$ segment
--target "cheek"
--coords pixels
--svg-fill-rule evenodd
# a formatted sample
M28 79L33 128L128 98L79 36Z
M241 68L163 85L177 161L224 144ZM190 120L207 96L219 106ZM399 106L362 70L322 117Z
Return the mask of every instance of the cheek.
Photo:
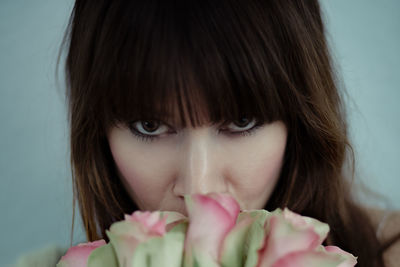
M250 195L258 196L258 193L265 195L265 193L269 194L272 190L276 183L279 177L280 172L283 159L283 153L279 153L282 151L273 151L276 153L267 153L258 155L258 159L249 164L250 165L248 177L248 181L251 189L253 189Z
M132 199L136 202L141 209L149 210L153 210L157 209L159 204L162 200L169 182L168 177L172 177L171 165L168 161L165 151L167 150L157 147L157 153L151 150L151 146L145 146L134 140L132 136L128 135L126 136L121 133L117 133L109 138L109 142L111 151L119 172L120 177Z
M260 209L264 207L277 183L281 170L286 144L286 136L285 132L278 131L276 134L267 138L263 135L257 136L252 143L249 143L244 147L240 149L241 152L235 154L240 156L235 157L233 162L229 165L234 167L230 172L231 182L235 188L234 190L239 199L241 199L246 209Z

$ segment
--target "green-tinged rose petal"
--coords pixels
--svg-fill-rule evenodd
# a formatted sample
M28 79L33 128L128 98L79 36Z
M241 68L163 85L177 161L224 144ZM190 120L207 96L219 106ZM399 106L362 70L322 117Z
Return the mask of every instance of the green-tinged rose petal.
M92 251L88 259L88 267L116 267L120 266L118 264L117 257L116 257L114 249L110 243L108 244L100 247Z
M312 227L314 230L319 236L319 244L322 244L323 241L327 236L330 230L329 225L311 217L303 216L302 216L291 211L287 208L286 207L283 211L283 215L286 219L290 220L292 224L299 228L303 228Z
M145 236L144 230L143 232L144 227L138 223L132 223L128 221L124 220L123 221L119 221L112 224L109 231L115 234L119 234L128 236L134 236L140 239L140 238Z
M239 222L231 231L226 237L223 243L222 248L220 262L221 267L243 267L245 248L245 241L250 227L254 220L253 218L247 218Z
M182 214L178 212L172 211L160 211L160 214L163 219L165 215L166 217L166 224L174 223L175 222L180 220L184 220L188 218Z
M243 211L239 214L238 219L238 223L243 220L247 218L254 218L254 222L250 226L244 246L244 258L245 262L243 266L246 267L253 267L257 265L258 259L258 252L257 254L258 249L262 247L265 234L264 225L266 221L272 214L272 213L265 210L251 210L247 211Z
M219 267L221 266L208 255L208 254L201 251L192 250L191 256L186 258L187 254L184 255L184 258L183 267Z
M357 258L359 257L356 257L352 254L343 250L336 246L328 246L324 247L321 245L319 249L332 254L337 254L341 256L342 261L340 265L337 267L352 267L356 265L357 263Z
M269 220L266 226L266 235L262 249L258 251L260 256L259 261L260 266L268 267L281 258L290 253L298 251L310 251L316 248L319 244L319 235L314 231L312 227L297 228L288 220L281 216L272 216Z
M58 262L56 265L56 267L69 267L67 263L63 262Z
M177 224L171 228L172 229L167 232L179 232L185 235L186 235L187 230L188 226L188 222L187 221L183 221L185 222L182 222L178 224Z
M180 232L167 232L164 236L160 237L153 237L142 243L137 246L133 256L132 265L127 267L141 266L139 267L157 267L161 266L166 267L180 267L182 264L183 248L185 235Z
M124 267L129 265L132 261L133 255L133 253L137 247L137 246L140 242L136 239L134 237L115 234L115 233L106 230L106 233L110 240L110 243L113 247L117 257L117 261L118 261L120 265Z
M172 211L161 211L160 213L163 219L165 215L166 217L166 231L170 233L171 229L176 228L174 227L183 223L188 223L189 219L181 213Z
M282 258L278 261L274 263L271 267L322 267L320 266L327 267L338 267L341 261L336 257L327 257L320 252L312 251L298 251L289 254Z
M158 212L153 213L139 212L128 217L128 215L126 220L113 223L110 228L106 233L109 238L111 243L115 250L118 261L122 266L130 266L132 262L133 254L139 244L148 240L150 238L163 236L159 233L165 234L165 221L159 216Z
M100 240L92 241L94 242L81 243L68 249L67 253L63 256L61 258L57 264L55 265L58 267L87 267L88 258L93 251L98 247L106 245L106 244L105 240L101 239Z
M236 223L237 217L240 211L239 205L234 198L227 194L220 195L211 193L206 195L197 194L184 196L190 222L188 228L184 247L186 251L184 261L187 266L192 266L195 256L201 266L211 266L212 262L218 262L221 254L222 245L225 238L234 227Z
M350 257L341 253L331 252L326 251L322 245L314 250L306 250L293 252L286 255L282 258L275 262L271 267L321 267L319 266L328 267L352 267L356 264L356 260L351 254L347 253L347 254L351 255Z

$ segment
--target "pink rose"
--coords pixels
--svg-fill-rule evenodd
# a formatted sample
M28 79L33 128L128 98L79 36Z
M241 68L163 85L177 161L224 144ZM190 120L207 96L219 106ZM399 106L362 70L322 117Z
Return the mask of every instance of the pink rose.
M167 211L163 212L159 211L149 212L151 211L136 211L130 215L125 215L125 220L123 221L117 222L111 225L110 230L106 232L110 240L110 242L115 249L119 263L125 266L131 266L133 261L134 253L138 245L149 240L150 239L156 237L163 237L170 228L174 225L185 220L186 217L179 213Z
M161 218L160 213L158 212L140 211L136 211L131 215L125 215L125 220L112 224L109 231L107 233L111 243L115 249L118 261L120 264L124 263L124 266L131 266L135 249L141 243L146 241L152 237L165 235L166 229L166 217Z
M283 257L273 264L273 267L316 267L325 266L348 267L353 267L357 262L355 257L351 254L346 252L335 246L328 246L326 247L320 246L315 250L309 250L297 251L290 253Z
M274 212L265 225L265 236L262 247L258 250L259 256L257 267L306 267L321 266L321 264L329 264L342 267L354 266L356 262L356 258L349 253L343 251L336 247L325 247L321 245L323 241L326 237L329 231L328 225L312 218L299 215L285 208L283 212L279 209Z
M355 266L357 262L357 258L352 255L352 254L345 251L336 246L325 246L325 250L328 252L339 254L345 260L337 267L350 267Z
M206 195L196 194L190 196L185 196L185 200L187 207L190 224L189 225L184 245L186 253L185 262L185 266L192 266L196 260L200 266L216 266L221 253L222 245L225 238L235 225L237 217L240 211L239 205L234 198L226 194L211 193Z
M136 211L130 215L125 215L125 220L113 223L106 233L110 240L109 245L102 240L71 247L56 267L107 267L130 266L146 266L148 262L155 266L174 267L178 266L191 267L218 267L222 266L239 267L312 267L322 266L351 267L357 263L357 258L335 246L326 246L322 245L329 231L328 225L315 219L297 214L286 208L273 211L257 210L240 211L239 205L235 199L226 193L210 193L205 195L201 194L185 195L185 202L189 218L177 212L169 211Z
M79 244L68 249L67 253L63 256L61 258L58 264L57 263L57 267L86 267L87 265L87 261L90 254L93 250L106 244L105 240L101 239L93 242Z
M143 227L143 232L145 232L150 235L157 235L161 236L165 234L166 230L166 216L165 218L161 220L160 218L160 214L158 212L154 212L144 211L145 212L140 211L136 211L131 215L125 215L125 220L128 221L135 223Z

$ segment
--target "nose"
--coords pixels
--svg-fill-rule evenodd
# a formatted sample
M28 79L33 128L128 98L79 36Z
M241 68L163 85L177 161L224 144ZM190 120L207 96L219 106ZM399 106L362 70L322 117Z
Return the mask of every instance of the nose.
M198 193L205 194L213 192L226 192L225 182L223 172L223 163L221 157L220 148L213 137L209 128L202 129L198 129L190 130L189 131L179 151L181 160L178 164L178 172L174 187L174 194L182 198L186 194L194 194Z

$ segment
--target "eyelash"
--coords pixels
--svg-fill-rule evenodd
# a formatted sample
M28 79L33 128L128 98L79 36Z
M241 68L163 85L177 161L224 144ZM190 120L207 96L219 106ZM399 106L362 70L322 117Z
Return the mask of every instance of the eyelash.
M146 135L142 134L131 127L129 127L130 130L135 137L142 141L149 142L155 141L155 140L159 138L160 137L156 136ZM261 127L263 123L258 121L253 127L247 130L236 132L232 132L229 134L236 136L249 136L253 134L257 129Z

